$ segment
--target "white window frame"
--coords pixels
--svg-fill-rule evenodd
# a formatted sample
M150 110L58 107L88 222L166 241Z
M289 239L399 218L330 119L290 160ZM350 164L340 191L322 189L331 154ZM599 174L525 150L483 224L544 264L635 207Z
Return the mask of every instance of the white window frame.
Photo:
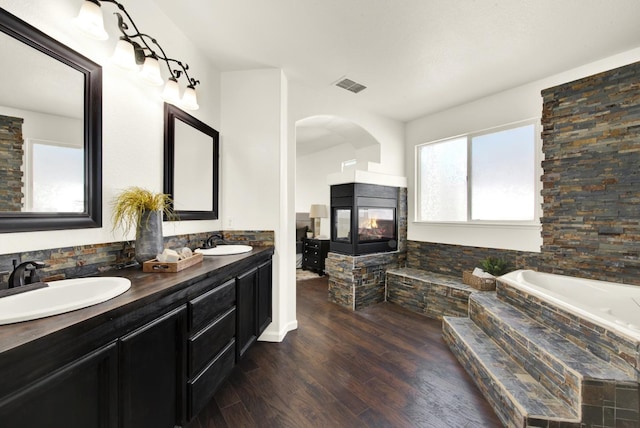
M27 211L32 211L34 202L34 168L33 163L34 149L34 145L52 146L76 149L83 149L83 147L73 143L50 140L31 138L26 138L24 146L23 176L24 178L24 206ZM86 200L85 202L85 210L86 208Z
M541 164L542 156L539 118L531 118L481 130L440 139L421 144L415 146L414 160L415 176L414 215L414 223L436 225L481 225L491 226L495 225L510 226L540 226L540 220L542 199L540 194L542 169ZM534 178L534 211L532 220L472 220L471 215L472 203L471 188L472 184L470 177L472 169L471 144L473 138L529 125L534 125ZM444 142L462 138L467 138L467 175L466 179L467 185L467 221L433 221L421 219L421 187L420 148L432 144Z

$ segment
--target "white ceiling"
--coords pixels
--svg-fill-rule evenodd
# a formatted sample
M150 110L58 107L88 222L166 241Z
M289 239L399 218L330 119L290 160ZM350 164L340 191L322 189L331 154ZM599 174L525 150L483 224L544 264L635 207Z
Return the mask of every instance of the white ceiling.
M355 100L361 107L401 121L407 121L535 80L627 50L640 46L640 1L635 0L270 0L153 0L208 57L215 66L223 71L270 67L282 68L288 78L328 91L337 91L347 99ZM331 85L344 75L369 87L361 93L354 94Z
M315 116L298 121L296 125L296 139L297 147L296 156L303 156L332 147L344 144L350 144L355 149L361 149L367 146L379 144L373 136L360 126L346 119L334 116Z

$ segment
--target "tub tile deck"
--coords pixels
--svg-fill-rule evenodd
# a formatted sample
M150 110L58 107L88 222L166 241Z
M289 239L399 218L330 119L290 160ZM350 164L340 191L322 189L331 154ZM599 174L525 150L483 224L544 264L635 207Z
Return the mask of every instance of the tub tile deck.
M555 397L548 391L503 350L494 343L488 335L467 318L453 318L445 317L443 328L445 339L465 368L470 373L505 425L511 427L536 426L547 426L550 419L564 427L580 427L579 416L566 403ZM540 425L542 420L546 425Z
M640 387L634 367L625 363L615 354L604 352L603 344L616 343L616 335L604 330L591 337L601 327L579 320L571 314L566 314L547 303L519 295L519 290L501 290L497 293L474 293L469 300L469 318L444 318L443 336L456 356L475 381L506 426L513 427L546 427L617 428L640 427ZM622 340L616 345L624 349L629 344ZM589 334L580 335L585 328L589 328ZM570 410L567 414L557 401Z
M607 330L586 320L581 319L561 308L552 305L536 297L505 284L498 280L496 290L499 298L520 310L530 317L552 328L573 342L581 348L586 349L600 358L611 363L619 369L635 376L636 380L640 382L640 343L628 337Z
M472 306L477 310L480 306L482 311L486 311L492 313L492 318L498 321L491 337L495 340L499 337L505 335L505 330L508 329L527 345L527 348L535 347L539 348L538 352L550 354L550 358L561 361L571 369L585 377L589 378L608 379L626 382L635 382L635 378L597 357L591 353L582 349L550 328L536 322L530 318L525 317L523 313L498 299L495 295L483 295L473 295L470 299L481 304Z

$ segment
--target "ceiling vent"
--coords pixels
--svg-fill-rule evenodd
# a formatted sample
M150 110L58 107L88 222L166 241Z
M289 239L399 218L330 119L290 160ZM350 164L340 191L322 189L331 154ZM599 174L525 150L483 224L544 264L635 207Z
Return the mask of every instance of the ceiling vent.
M367 88L363 85L352 80L345 78L340 80L336 83L336 86L345 89L354 93L358 93Z

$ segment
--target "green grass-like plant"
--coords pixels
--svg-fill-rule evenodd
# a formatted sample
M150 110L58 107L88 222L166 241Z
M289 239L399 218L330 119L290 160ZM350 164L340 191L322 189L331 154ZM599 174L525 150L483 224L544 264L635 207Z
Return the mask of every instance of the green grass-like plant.
M126 235L132 228L136 229L145 211L161 211L171 220L176 220L177 216L171 209L172 200L168 194L160 193L153 193L145 189L138 187L129 187L116 196L113 202L113 207L112 222L114 231L117 227L121 227Z
M504 274L509 271L509 263L505 260L500 258L494 257L489 257L481 261L481 266L484 271L494 276L499 276Z

